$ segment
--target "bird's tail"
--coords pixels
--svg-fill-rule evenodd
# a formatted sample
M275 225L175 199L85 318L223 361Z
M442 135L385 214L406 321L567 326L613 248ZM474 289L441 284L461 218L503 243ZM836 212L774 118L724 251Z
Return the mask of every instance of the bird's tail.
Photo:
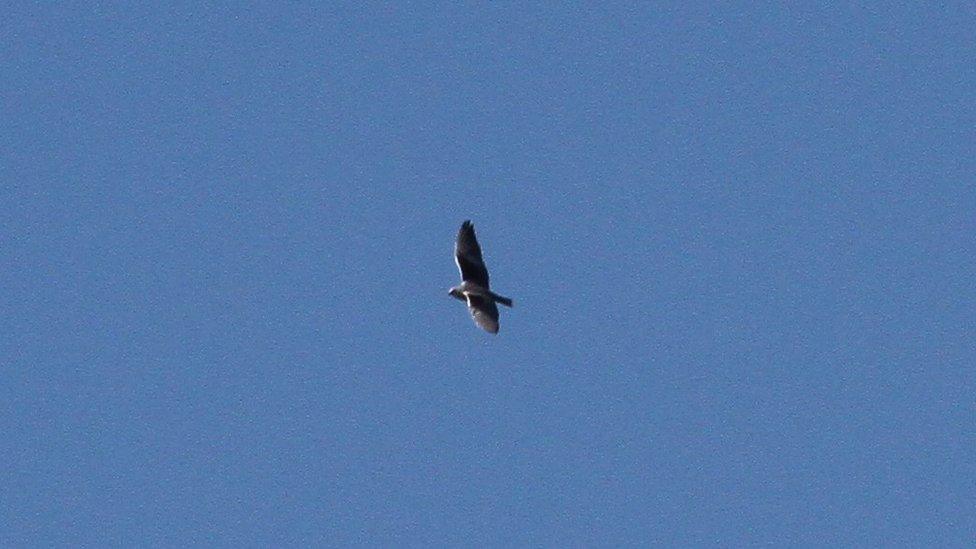
M491 296L493 300L506 306L511 308L513 305L513 301L509 298L496 294L492 292Z

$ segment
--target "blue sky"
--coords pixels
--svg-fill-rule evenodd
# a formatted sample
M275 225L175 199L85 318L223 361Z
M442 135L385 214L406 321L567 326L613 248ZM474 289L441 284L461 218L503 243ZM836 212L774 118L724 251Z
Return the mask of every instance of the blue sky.
M806 7L663 4L375 4L314 7L300 3L99 5L14 2L0 21L0 363L0 542L4 545L223 545L522 546L971 545L976 537L976 393L973 264L976 235L976 12L969 4ZM496 290L515 299L496 337L480 331L446 290L457 281L452 239L465 218L475 222Z

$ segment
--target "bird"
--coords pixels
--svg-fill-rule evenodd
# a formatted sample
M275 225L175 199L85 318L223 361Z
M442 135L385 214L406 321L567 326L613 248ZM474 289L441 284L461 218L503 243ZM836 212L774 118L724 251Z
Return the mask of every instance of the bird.
M496 302L508 307L513 307L513 301L509 298L496 294L489 289L489 275L482 256L482 252L476 237L473 224L468 220L463 222L457 236L455 248L455 261L459 269L462 281L460 285L450 288L449 294L458 300L465 301L475 323L489 333L496 334L499 329L499 311Z

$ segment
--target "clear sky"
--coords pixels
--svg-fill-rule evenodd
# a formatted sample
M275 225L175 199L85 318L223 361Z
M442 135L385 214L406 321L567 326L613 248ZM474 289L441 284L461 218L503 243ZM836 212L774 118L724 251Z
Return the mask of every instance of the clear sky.
M0 545L428 546L971 545L976 539L976 268L976 12L970 3L882 3L876 7L752 7L754 3L572 3L346 4L271 2L223 7L197 2L6 3L0 29ZM475 222L496 291L515 299L496 337L479 330L447 289L459 280L452 256L454 236L465 218Z

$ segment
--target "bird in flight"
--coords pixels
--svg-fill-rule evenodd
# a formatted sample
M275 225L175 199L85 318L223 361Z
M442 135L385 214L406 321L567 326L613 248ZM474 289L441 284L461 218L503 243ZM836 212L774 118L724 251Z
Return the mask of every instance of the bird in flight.
M499 313L496 303L500 303L508 307L512 307L512 300L491 292L489 288L489 275L483 260L481 250L476 238L473 224L466 220L462 225L458 234L455 249L455 260L460 272L462 280L461 284L450 289L449 294L459 300L466 302L475 323L489 333L497 333L499 329Z

